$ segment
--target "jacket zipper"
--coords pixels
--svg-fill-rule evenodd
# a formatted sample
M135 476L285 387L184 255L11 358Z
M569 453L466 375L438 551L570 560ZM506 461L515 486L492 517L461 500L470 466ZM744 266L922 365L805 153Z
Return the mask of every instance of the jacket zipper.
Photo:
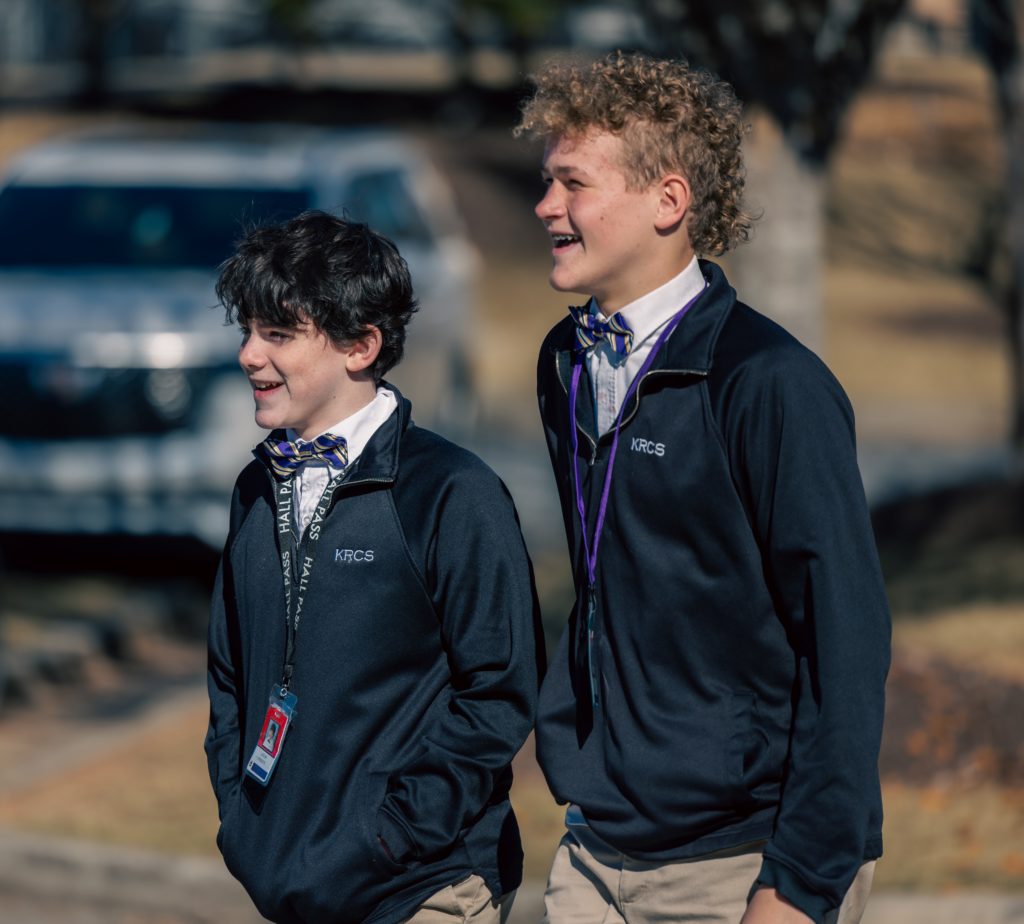
M708 374L708 371L688 369L662 369L660 370L652 370L645 374L638 385L634 397L634 408L627 417L622 420L620 427L626 426L638 413L641 394L644 384L649 378L659 375L677 375L694 376L706 378Z
M706 378L708 374L706 370L683 369L664 369L648 371L640 381L634 395L634 408L627 417L622 420L620 427L627 425L637 413L639 408L641 393L645 382L654 375L691 375ZM596 441L577 423L577 430L586 437L591 446L591 452L588 465L592 466L596 460L597 443L603 436ZM555 358L556 370L556 376L568 397L568 390L558 368L558 354Z
M378 483L381 484L390 484L394 482L394 478L388 477L365 477L349 482L344 482L339 485L332 500L329 512L332 510L342 489L355 486ZM302 551L305 547L307 529L297 538L297 548ZM267 475L271 482L272 487L276 485L276 480L269 469L265 469ZM274 508L276 513L276 500Z
M592 466L596 459L596 452L597 444L583 428L577 423L576 427L577 431L585 437L590 444L591 448L590 458L588 461L588 466ZM563 387L564 391L567 397L569 393L561 375L558 363L558 358L559 354L556 353L554 359L556 367L556 378Z
M348 487L374 483L380 483L385 484L393 482L395 479L388 477L367 477L347 482L340 483L337 490L341 490ZM272 473L267 469L267 474L271 481L272 485L277 483Z

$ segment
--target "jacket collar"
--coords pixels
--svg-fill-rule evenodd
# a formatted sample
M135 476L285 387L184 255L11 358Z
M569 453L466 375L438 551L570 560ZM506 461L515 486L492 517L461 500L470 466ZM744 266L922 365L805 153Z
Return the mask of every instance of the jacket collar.
M706 374L710 371L715 345L721 328L736 300L736 293L717 264L700 259L699 264L708 286L691 308L667 341L652 365L652 371L673 371ZM576 346L572 319L567 317L554 329L550 344L551 351L557 354L567 354L569 360ZM571 362L559 363L559 370L571 368Z
M397 477L399 461L399 446L401 438L410 424L411 404L394 385L386 382L380 384L394 393L397 401L397 407L394 413L381 425L369 440L359 457L347 471L342 485L364 482L380 482L393 483Z
M382 382L382 386L393 392L397 401L397 408L380 426L373 434L357 459L345 470L341 487L367 482L394 483L397 477L399 461L399 446L401 438L411 423L411 404L393 384ZM254 455L270 474L269 466L258 452L254 450Z
M736 293L717 264L702 260L698 262L708 286L686 314L654 360L649 372L707 375L711 370L714 352L720 330L736 302ZM575 335L572 319L568 317L555 327L548 347L554 353L560 379L567 392L571 376L572 356L575 349ZM592 433L594 429L592 402L581 402L579 422L586 432ZM633 401L640 400L637 394Z
M736 293L717 264L701 260L699 265L707 283L707 288L683 319L666 343L661 353L655 360L651 370L709 373L713 364L713 357L719 334L736 301Z

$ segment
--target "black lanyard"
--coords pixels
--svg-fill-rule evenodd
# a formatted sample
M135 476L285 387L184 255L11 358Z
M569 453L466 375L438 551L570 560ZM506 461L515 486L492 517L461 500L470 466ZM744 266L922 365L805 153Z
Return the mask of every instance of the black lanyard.
M283 671L282 686L287 691L294 669L296 640L305 597L318 553L323 522L331 506L333 495L343 479L343 473L329 480L304 534L300 539L294 528L294 476L278 482L276 493L276 518L286 609L285 613L287 630L285 660Z

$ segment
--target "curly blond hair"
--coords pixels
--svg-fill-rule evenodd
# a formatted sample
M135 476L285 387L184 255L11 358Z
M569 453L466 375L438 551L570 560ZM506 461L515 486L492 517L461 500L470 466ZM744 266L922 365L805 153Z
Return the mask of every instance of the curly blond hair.
M743 210L742 196L745 179L741 143L745 128L741 106L730 85L709 73L691 68L685 61L657 59L644 54L615 52L587 64L571 60L550 62L533 77L535 92L523 105L520 122L513 133L549 140L564 137L580 137L592 130L609 132L623 139L625 155L624 172L630 189L644 189L668 173L683 173L690 183L693 196L686 224L693 250L702 255L721 255L749 238L753 218Z

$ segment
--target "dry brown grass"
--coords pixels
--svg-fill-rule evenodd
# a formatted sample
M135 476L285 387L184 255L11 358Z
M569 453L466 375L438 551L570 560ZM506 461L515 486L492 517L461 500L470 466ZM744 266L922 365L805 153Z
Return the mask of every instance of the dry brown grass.
M860 440L894 440L941 446L1000 443L1005 437L1009 412L1010 373L1008 355L999 331L1001 319L978 284L943 273L921 271L911 274L876 267L870 270L848 263L832 263L826 272L826 296L829 318L826 358L851 398L857 413Z
M210 853L215 850L217 814L201 745L206 727L207 709L201 705L70 771L0 798L0 824L42 833L74 837L114 844L144 847L171 852Z
M898 621L894 626L893 636L894 646L918 656L938 657L951 665L1001 678L1011 683L1024 685L1024 604L1016 602L1004 604L977 604L963 608L941 611L911 620Z
M883 787L885 810L885 854L876 871L875 888L939 892L976 888L1020 891L1024 886L1024 789L991 786L959 787L937 785L914 787L889 780Z

